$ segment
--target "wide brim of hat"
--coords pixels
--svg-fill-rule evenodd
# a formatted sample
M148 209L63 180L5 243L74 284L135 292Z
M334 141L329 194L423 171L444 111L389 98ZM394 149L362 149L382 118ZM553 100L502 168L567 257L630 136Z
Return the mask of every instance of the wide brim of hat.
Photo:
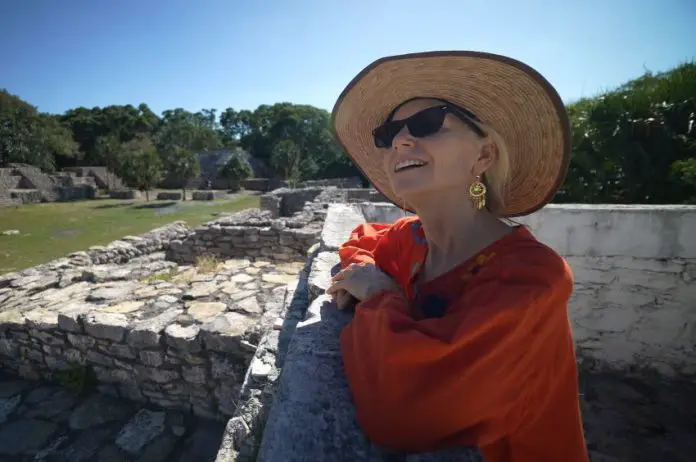
M420 97L442 99L470 110L485 124L493 128L501 135L507 147L510 166L510 174L503 199L504 207L500 214L506 217L526 215L540 209L551 200L565 178L570 158L570 130L568 118L563 102L554 88L543 76L526 64L504 56L474 51L446 51L408 54L382 58L369 65L352 80L338 98L332 113L332 123L335 136L350 158L377 189L396 205L414 211L395 195L383 167L383 153L375 147L372 133L375 128L384 122L392 110L405 101Z

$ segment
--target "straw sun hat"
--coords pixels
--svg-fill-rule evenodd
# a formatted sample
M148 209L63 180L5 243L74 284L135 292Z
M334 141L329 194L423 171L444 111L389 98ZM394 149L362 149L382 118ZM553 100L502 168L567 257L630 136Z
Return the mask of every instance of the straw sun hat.
M338 98L332 113L332 122L336 137L348 155L378 190L399 207L404 203L397 197L391 187L382 163L383 153L375 146L372 131L383 123L394 108L411 98L424 97L441 99L470 110L485 124L493 128L501 135L507 146L511 173L505 191L503 216L512 217L529 214L539 209L551 200L564 179L570 159L570 131L568 118L559 95L547 80L532 68L518 61L499 55L470 51L446 51L409 54L382 58L369 65L352 80Z

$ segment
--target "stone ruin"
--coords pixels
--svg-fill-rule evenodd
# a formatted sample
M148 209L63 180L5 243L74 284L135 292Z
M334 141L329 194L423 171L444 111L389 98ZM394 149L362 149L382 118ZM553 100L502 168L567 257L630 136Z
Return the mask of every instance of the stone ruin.
M262 208L239 212L192 229L178 222L136 237L129 237L16 273L0 276L0 363L9 376L0 379L0 457L34 457L38 460L125 460L307 461L452 460L481 460L467 448L447 454L388 454L370 444L358 428L341 365L338 334L351 315L337 311L323 292L338 261L335 250L357 224L366 221L392 222L403 214L373 190L309 188L292 190L282 189L262 196ZM692 238L696 219L696 207L549 206L524 220L537 236L566 256L575 272L576 287L571 306L581 374L582 403L589 447L595 461L683 460L696 449L691 428L695 412L696 332L694 326L696 247ZM66 391L36 385L40 379L60 383L76 371L86 371L98 393L64 403Z
M38 168L27 164L11 163L6 168L0 168L0 207L33 203L95 199L99 190L108 190L110 199L132 200L141 199L145 195L140 191L125 187L121 179L104 167L99 166L87 167L66 167L61 172L45 173ZM299 191L294 197L299 201L309 193L303 191L311 189L316 190L315 196L325 188L333 189L338 188L353 191L369 191L362 189L362 180L357 177L303 181L294 188L290 188L289 182L275 178L252 178L240 181L239 186L245 190L265 193L278 190ZM230 186L229 180L214 176L210 184L212 189L207 191L207 175L213 175L209 172L184 184L179 181L165 179L157 186L168 190L158 192L152 196L158 200L177 201L184 199L183 194L180 190L184 185L190 192L192 201L208 201L226 197ZM216 152L203 153L209 158L206 162L214 161Z
M108 172L105 167L80 167L66 168L61 172L48 174L33 166L25 164L11 163L7 168L0 168L0 206L17 205L30 203L64 201L91 199L95 198L98 189L121 186L120 180Z

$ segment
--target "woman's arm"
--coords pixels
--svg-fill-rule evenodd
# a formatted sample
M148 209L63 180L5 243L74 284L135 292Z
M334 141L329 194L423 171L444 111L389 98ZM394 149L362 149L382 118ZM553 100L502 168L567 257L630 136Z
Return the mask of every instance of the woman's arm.
M365 223L356 227L352 232L349 239L339 248L339 255L343 269L351 264L358 263L370 263L375 264L375 258L374 254L377 247L390 230L394 226L390 224L374 223Z
M550 250L542 247L533 247L492 261L472 280L464 295L450 306L443 318L416 321L409 314L407 300L397 291L383 291L359 304L353 320L342 332L341 343L346 373L356 405L359 420L368 435L375 443L402 450L427 450L456 435L460 438L464 435L469 444L484 445L496 440L518 425L530 406L538 406L554 385L554 379L550 371L556 370L559 356L556 346L570 335L566 307L572 288L572 276L565 262Z

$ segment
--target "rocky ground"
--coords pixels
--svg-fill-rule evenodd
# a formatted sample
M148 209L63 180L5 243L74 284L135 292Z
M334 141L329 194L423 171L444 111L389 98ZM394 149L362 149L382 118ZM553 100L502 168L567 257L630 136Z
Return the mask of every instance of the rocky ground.
M175 462L205 462L215 460L225 423L197 418L189 414L140 406L136 404L95 393L78 396L67 389L46 383L17 380L0 374L0 462L41 461L79 462L84 461L125 462L129 461L148 462L170 461Z
M693 461L696 447L696 384L688 381L665 381L657 378L650 380L645 377L628 377L612 373L585 372L581 374L581 402L587 440L593 462L682 462Z

